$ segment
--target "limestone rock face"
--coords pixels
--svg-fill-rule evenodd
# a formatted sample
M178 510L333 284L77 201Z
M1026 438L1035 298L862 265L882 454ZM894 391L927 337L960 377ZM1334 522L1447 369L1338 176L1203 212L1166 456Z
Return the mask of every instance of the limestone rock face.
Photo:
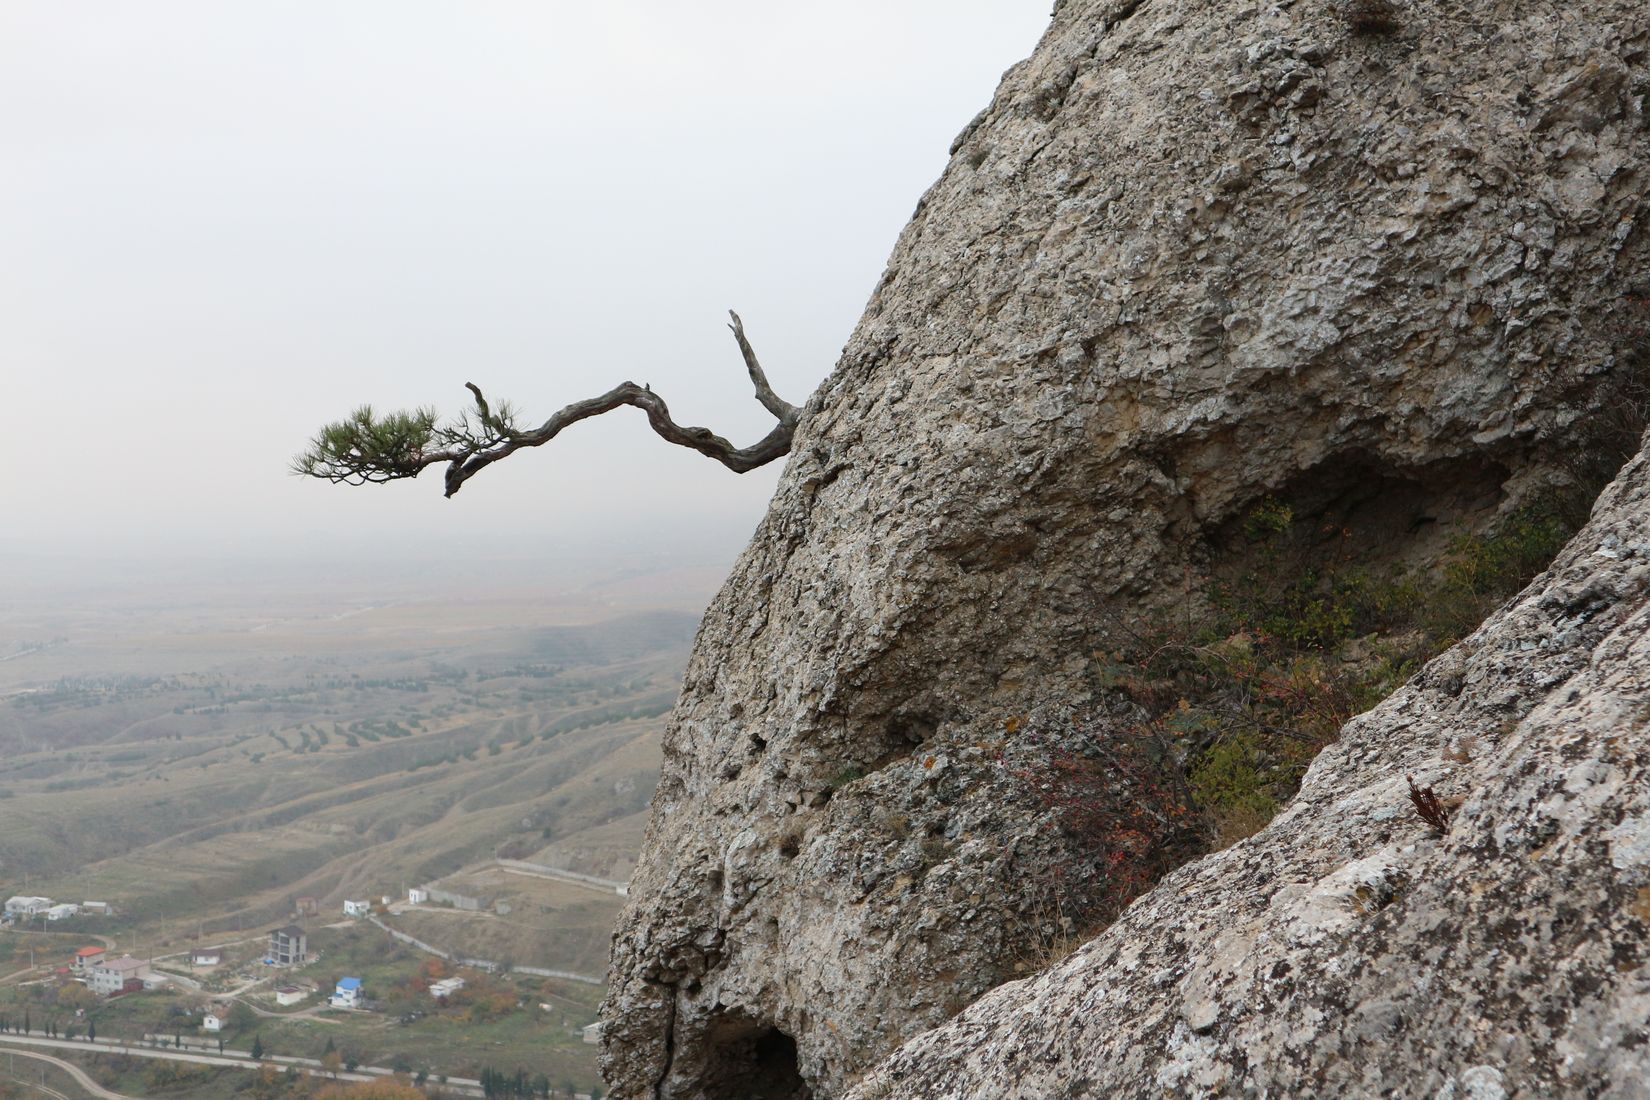
M1317 759L1291 807L1260 834L1172 874L1094 941L1045 975L997 989L949 1024L913 1040L859 1084L853 1098L1213 1096L1642 1097L1650 1093L1650 638L1650 458L1647 451L1601 497L1592 520L1547 572L1509 606L1375 710L1353 721ZM1441 836L1411 808L1405 775L1458 806Z
M666 738L664 770L630 904L616 933L603 1065L616 1098L836 1096L881 1056L1011 977L1027 937L1024 884L1083 857L1040 823L1012 772L1037 746L1010 729L1017 715L1055 741L1083 722L1127 728L1095 683L1092 656L1121 616L1187 598L1183 578L1258 497L1278 493L1402 555L1432 518L1475 524L1569 475L1590 416L1621 373L1623 299L1650 279L1647 178L1650 17L1640 0L1415 0L1392 35L1354 34L1336 4L1064 0L1033 57L1007 73L993 103L957 139L949 168L920 204L838 365L809 403L772 508L705 619ZM1394 815L1389 839L1356 855L1402 862L1414 830Z

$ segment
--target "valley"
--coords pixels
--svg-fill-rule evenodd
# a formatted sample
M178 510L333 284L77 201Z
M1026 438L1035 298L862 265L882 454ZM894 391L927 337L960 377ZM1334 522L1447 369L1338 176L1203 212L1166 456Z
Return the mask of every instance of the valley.
M33 1007L43 1021L78 999L60 972L81 945L100 944L179 976L162 988L83 1005L101 1033L151 1034L167 1019L196 1033L211 997L248 1007L228 1034L229 1049L248 1049L252 1037L294 1056L320 1056L327 1037L349 1039L363 1064L420 1053L423 1069L473 1077L489 1053L503 1066L594 1088L594 1046L581 1040L603 992L608 941L634 860L659 766L658 736L715 570L628 569L553 588L512 578L433 583L426 579L188 586L109 584L95 599L41 585L0 607L0 895L51 899L55 911L15 915L0 931L0 1017ZM284 980L326 991L344 966L368 976L373 1012L288 1014L268 999ZM430 973L470 974L471 996L492 1006L482 1012L420 1012ZM268 929L294 921L314 939L318 961L290 970L265 964ZM211 946L227 954L221 966L192 967L189 952ZM450 956L451 963L391 936L391 931ZM372 906L364 918L346 918L344 901ZM410 887L435 892L410 905Z

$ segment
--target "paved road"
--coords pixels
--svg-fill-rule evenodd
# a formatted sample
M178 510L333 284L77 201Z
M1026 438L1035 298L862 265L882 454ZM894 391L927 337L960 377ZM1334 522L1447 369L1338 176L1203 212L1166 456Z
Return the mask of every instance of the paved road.
M152 973L158 976L163 977L192 992L201 993L203 988L198 980L172 971L167 971L151 967Z
M137 1100L129 1095L112 1091L100 1085L80 1068L72 1063L41 1053L30 1051L17 1051L7 1050L8 1056L30 1059L51 1064L65 1072L88 1093L99 1100ZM62 1093L31 1082L31 1087L40 1089L58 1097L63 1097Z
M11 1050L13 1046L44 1047L98 1053L121 1054L139 1057L250 1069L256 1069L266 1065L288 1066L318 1075L322 1073L319 1060L273 1055L259 1062L247 1056L227 1052L221 1055L193 1053L176 1049L137 1047L100 1041L53 1039L12 1034L0 1034L0 1050ZM364 1066L354 1072L342 1071L330 1076L349 1081L374 1081L392 1075L394 1071L386 1067ZM449 1076L446 1087L451 1091L480 1096L479 1080ZM105 1094L118 1100L132 1100L110 1093Z

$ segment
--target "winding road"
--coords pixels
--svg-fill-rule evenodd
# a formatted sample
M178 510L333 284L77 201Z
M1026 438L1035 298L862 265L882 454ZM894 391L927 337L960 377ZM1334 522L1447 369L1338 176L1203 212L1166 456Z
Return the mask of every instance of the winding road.
M60 1062L35 1051L13 1050L17 1046L43 1047L97 1053L123 1054L138 1057L249 1069L256 1069L269 1065L291 1067L314 1075L349 1081L371 1081L393 1076L394 1070L386 1067L364 1066L353 1072L343 1070L324 1075L319 1060L271 1054L261 1061L229 1052L221 1055L192 1053L175 1049L159 1049L100 1041L55 1039L0 1033L0 1051ZM474 1096L481 1096L480 1081L471 1078L448 1077L445 1087L451 1092ZM136 1100L103 1090L97 1095L115 1100Z
M67 1061L41 1053L30 1051L16 1051L7 1049L6 1053L10 1057L18 1057L51 1064L69 1075L83 1089L98 1100L138 1100L128 1095L112 1091L100 1085L79 1067ZM54 1089L50 1089L43 1085L31 1083L31 1087L38 1088L60 1098L63 1094Z

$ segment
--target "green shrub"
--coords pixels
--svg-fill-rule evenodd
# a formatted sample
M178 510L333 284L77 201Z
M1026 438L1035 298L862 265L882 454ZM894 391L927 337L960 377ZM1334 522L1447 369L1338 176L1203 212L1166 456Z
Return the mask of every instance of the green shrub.
M1557 505L1535 505L1515 513L1487 534L1462 534L1451 540L1444 560L1432 571L1377 570L1359 560L1350 531L1315 527L1275 498L1265 498L1245 516L1228 567L1202 579L1210 607L1203 618L1136 624L1127 651L1100 657L1099 686L1121 690L1149 713L1153 731L1183 747L1188 783L1199 807L1211 816L1222 843L1258 830L1294 792L1308 764L1352 716L1376 704L1542 570L1574 531Z

